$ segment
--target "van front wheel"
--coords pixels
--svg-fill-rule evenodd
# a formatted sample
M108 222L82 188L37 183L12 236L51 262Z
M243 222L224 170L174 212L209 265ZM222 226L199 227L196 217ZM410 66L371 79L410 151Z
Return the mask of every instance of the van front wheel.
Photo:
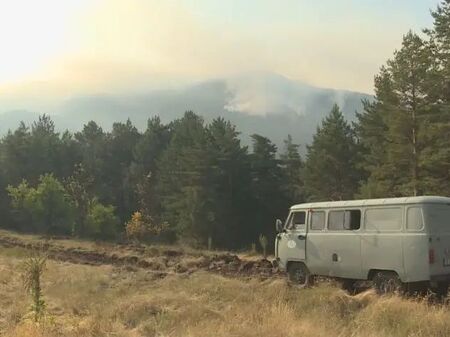
M380 271L375 274L372 281L375 289L378 294L382 295L386 294L399 293L403 292L404 286L396 272L385 271L387 272Z
M288 276L288 281L290 284L302 287L302 288L311 286L313 283L313 277L310 273L307 267L302 263L297 262L293 262L289 264L287 276Z
M357 286L357 281L353 279L342 279L341 282L341 286L343 290L347 291L350 295L354 295L357 293L357 289L356 284Z

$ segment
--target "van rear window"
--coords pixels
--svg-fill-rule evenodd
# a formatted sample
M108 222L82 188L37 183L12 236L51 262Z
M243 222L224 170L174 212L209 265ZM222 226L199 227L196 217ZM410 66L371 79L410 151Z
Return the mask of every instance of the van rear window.
M389 208L381 208L367 209L365 213L365 227L367 231L393 231L400 230L402 225L402 208L398 207L391 207Z
M431 233L450 233L450 205L431 205L424 209L425 213L426 225L429 229Z
M420 207L415 206L413 207L408 207L407 212L407 216L406 227L408 231L419 231L424 228L423 227L423 221L422 208Z

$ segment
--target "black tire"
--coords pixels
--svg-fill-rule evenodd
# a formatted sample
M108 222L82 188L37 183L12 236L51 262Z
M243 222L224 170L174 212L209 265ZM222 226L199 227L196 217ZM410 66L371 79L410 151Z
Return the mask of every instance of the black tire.
M293 262L289 264L287 276L288 276L288 280L289 284L298 286L302 288L304 288L309 287L313 285L313 277L310 273L308 269L303 263L297 262Z
M406 295L410 297L419 297L423 298L427 296L429 289L429 285L425 282L415 282L411 283L405 284L404 288L405 294Z
M357 281L353 279L342 279L341 281L341 285L342 289L349 293L351 295L353 295L357 293L356 283Z
M449 288L449 283L447 282L439 282L436 287L432 287L431 290L432 292L435 296L438 301L442 301L443 300L448 296Z
M381 271L376 273L372 280L373 281L373 285L377 293L381 295L391 294L398 293L404 293L404 285L401 281L397 273L388 271Z

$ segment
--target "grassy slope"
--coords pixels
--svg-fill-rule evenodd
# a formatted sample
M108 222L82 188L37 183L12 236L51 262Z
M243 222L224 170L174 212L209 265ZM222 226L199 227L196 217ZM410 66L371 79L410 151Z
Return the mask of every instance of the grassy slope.
M254 279L230 278L202 271L191 274L171 274L163 278L143 269L130 270L125 267L83 265L50 261L43 278L43 290L48 308L48 317L42 325L34 325L26 317L30 302L21 285L19 269L26 253L23 249L11 248L0 248L0 335L32 337L75 336L184 336L268 336L272 337L307 336L450 336L450 309L446 306L429 305L424 302L416 302L395 297L380 298L369 292L352 297L328 284L306 290L290 289L282 279L258 280Z

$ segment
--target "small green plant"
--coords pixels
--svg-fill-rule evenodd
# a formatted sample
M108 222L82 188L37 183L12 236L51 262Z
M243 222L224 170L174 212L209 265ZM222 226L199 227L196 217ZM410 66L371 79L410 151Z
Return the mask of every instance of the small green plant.
M212 238L210 235L208 238L208 250L211 251L212 249L213 241L212 243Z
M259 237L259 242L263 250L263 255L265 260L267 257L267 251L268 241L267 237L262 234Z
M256 247L256 243L252 243L251 246L251 253L252 255L256 255L257 252Z
M100 203L95 199L91 204L88 213L86 221L88 234L92 237L96 239L112 239L116 237L118 233L119 227L119 220L115 213L115 208L111 205L104 205Z
M46 306L46 304L43 298L41 286L41 278L46 266L47 256L37 253L27 258L23 265L23 271L22 276L23 284L25 288L30 294L32 298L32 304L31 309L33 316L34 322L39 322L43 317Z

